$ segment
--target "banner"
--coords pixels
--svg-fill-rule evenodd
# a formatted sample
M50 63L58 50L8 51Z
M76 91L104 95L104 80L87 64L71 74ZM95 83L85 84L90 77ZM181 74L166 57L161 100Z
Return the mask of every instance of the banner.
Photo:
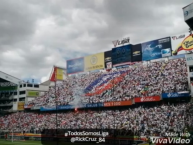
M88 103L90 104L86 104L86 108L93 108L100 107L104 107L104 104L102 103Z
M190 97L190 94L188 93L181 93L175 92L177 93L164 93L162 94L162 98L171 98L184 97Z
M108 102L104 102L104 107L108 107L119 106L128 106L133 104L132 101L133 100L129 100L127 101L120 101Z
M30 104L30 105L25 104L24 107L26 109L30 109L33 105Z
M59 68L61 67L54 66L53 68L53 72L51 74L50 81L54 81L53 82L57 81L61 81L65 78L63 78L64 74L64 68Z
M185 56L187 65L190 66L188 65L193 65L193 54L186 54Z
M56 107L54 106L52 107L40 107L40 111L52 111L56 110Z
M59 80L63 80L63 73L64 75L63 69L59 68L57 68L56 71L56 79Z
M30 108L32 109L30 110L40 110L40 106L34 106Z
M111 69L112 67L112 51L111 50L109 51L104 52L104 56L105 68L107 69Z
M85 104L81 104L76 108L91 108L104 107L104 104L99 102L100 103L91 103ZM57 110L68 110L73 109L76 107L72 105L60 105L62 106L57 106ZM40 111L52 111L56 110L56 107L40 107Z
M27 94L28 97L38 97L39 96L39 92L37 91L28 91Z
M82 57L80 58L73 59L71 60L67 60L67 64L66 62L67 66L67 74L71 74L75 73L84 72L84 58Z
M5 87L0 87L0 92L17 92L17 86L7 86Z
M18 102L18 109L16 110L24 110L24 102Z
M115 48L112 49L112 58L113 66L116 65L122 65L128 62L128 63L131 62L131 45L125 45L127 46L123 46Z
M142 51L141 44L135 44L137 45L132 45L131 55L132 54L131 56L132 58L132 62L135 62L142 61Z
M135 98L135 102L137 103L142 102L151 102L160 101L161 99L161 97L159 96L149 96L147 97L139 97Z
M185 33L183 34L172 36L171 35L171 40L173 52L172 51L173 55L184 54L193 49L193 40L192 35L191 37L189 33Z
M166 37L166 38L159 39L143 43L142 44L142 59L143 61L147 61L155 59L159 59L159 58L171 56L171 41L170 37Z
M174 59L185 58L185 54L180 54L178 55L174 55L169 57L169 59Z
M63 110L74 109L74 106L70 105L65 105L61 106L58 106L57 109L59 110Z
M84 63L85 65L84 68L85 66L84 70L87 71L91 71L101 69L105 68L104 67L104 52L100 53L92 55L91 55L84 57Z
M86 96L101 95L104 91L109 90L115 85L122 81L123 81L124 77L129 73L126 71L121 71L119 72L114 72L109 74L105 74L98 78L92 82L91 83L91 84L86 87L84 91L85 95Z

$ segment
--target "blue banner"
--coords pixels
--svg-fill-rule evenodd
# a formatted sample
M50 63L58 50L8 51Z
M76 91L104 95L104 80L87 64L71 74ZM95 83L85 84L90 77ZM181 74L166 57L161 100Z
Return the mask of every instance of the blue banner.
M71 74L80 72L84 72L84 58L83 57L81 58L74 59L70 60L67 60L67 74Z
M127 62L131 62L132 61L131 58L131 45L125 45L127 46L123 46L115 48L112 49L112 61L113 65L115 65L120 64L120 65Z
M70 105L65 105L61 106L58 106L57 109L60 110L65 110L74 109L74 106Z
M90 103L88 104L81 104L81 106L79 107L76 108L91 108L104 107L104 103ZM73 109L76 107L72 105L62 105L64 106L59 106L58 105L57 110L68 110ZM40 111L52 111L56 110L56 107L40 107Z
M143 43L142 44L142 59L143 61L147 61L155 59L164 58L162 57L167 57L171 56L171 39L170 37L166 37L166 38L159 39Z
M169 57L169 59L174 59L185 58L185 54L180 54L178 55L174 55Z
M190 97L190 94L188 93L179 93L175 92L177 93L162 93L162 97L163 99L166 98L171 98L184 97Z
M56 110L56 109L55 105L54 107L40 107L40 111L52 111Z
M90 104L86 104L86 108L91 108L104 107L104 104L102 103L88 103Z

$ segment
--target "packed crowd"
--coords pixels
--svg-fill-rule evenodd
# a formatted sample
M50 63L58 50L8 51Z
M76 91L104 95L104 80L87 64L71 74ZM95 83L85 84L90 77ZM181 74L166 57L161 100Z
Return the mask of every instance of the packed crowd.
M192 103L185 103L181 104L169 105L164 104L159 106L151 107L144 106L142 107L130 108L122 110L110 110L88 111L73 111L66 113L58 113L58 128L63 129L123 129L132 131L136 134L140 136L150 136L148 135L164 136L166 132L183 132L188 127L193 125L192 113L190 109L193 105ZM0 129L5 130L20 132L32 132L38 133L45 129L56 129L56 113L42 113L44 114L32 113L18 112L0 118Z
M57 101L59 105L65 105L77 100L80 100L80 102L89 103L103 102L116 101L121 101L128 100L135 97L139 97L159 95L163 93L167 93L185 91L189 91L188 88L187 72L186 63L184 58L180 58L166 61L152 62L145 66L142 62L135 65L132 65L126 68L117 69L109 71L93 73L85 74L69 77L56 87ZM27 103L29 104L39 106L54 106L56 101L55 96L55 88L53 87L43 96L41 96Z

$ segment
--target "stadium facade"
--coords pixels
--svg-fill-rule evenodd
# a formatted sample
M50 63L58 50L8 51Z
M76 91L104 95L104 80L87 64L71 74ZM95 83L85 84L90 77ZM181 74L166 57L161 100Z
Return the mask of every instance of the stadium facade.
M45 82L41 84L37 84L27 83L23 81L22 80L5 73L0 71L0 112L2 113L18 111L23 111L24 109L24 104L34 99L39 96L44 94L44 92L48 91L50 83L49 81Z

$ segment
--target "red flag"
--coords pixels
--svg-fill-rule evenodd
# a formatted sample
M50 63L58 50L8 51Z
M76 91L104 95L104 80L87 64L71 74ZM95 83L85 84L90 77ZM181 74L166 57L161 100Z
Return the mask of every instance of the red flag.
M56 80L56 72L57 68L55 66L54 69L50 78L50 81L55 82Z
M60 124L62 125L66 123L66 121L64 121Z

